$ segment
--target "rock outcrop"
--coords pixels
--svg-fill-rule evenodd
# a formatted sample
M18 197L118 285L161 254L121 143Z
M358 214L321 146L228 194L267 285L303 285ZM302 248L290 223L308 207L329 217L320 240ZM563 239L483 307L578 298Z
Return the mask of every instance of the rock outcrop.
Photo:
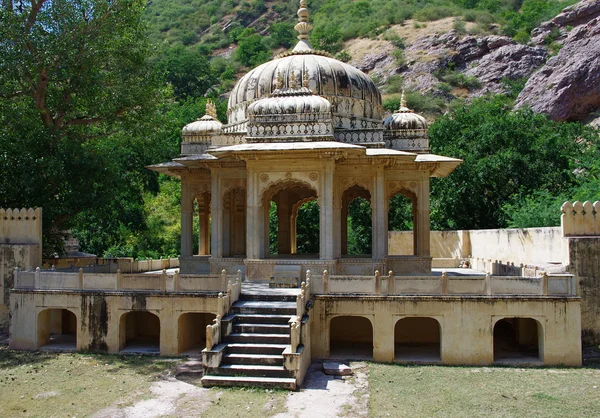
M439 71L449 69L457 70L476 77L483 83L483 87L473 94L478 95L490 92L500 93L504 91L503 79L516 79L528 77L544 64L547 58L547 53L544 48L521 45L510 38L502 36L493 36L479 37L469 36L461 37L454 30L440 36L430 36L419 39L405 50L411 64L402 73L408 86L423 92L435 89L439 81L434 75Z
M549 60L541 69L530 78L517 100L515 108L530 106L534 111L548 114L553 120L572 121L580 121L589 118L590 114L600 109L600 18L596 18L585 25L573 29L564 41L563 47L557 55Z
M533 44L540 45L546 44L548 39L561 44L568 36L569 32L569 28L585 25L600 16L600 1L596 0L584 0L574 5L566 8L558 15L553 19L543 23L532 31L531 35Z

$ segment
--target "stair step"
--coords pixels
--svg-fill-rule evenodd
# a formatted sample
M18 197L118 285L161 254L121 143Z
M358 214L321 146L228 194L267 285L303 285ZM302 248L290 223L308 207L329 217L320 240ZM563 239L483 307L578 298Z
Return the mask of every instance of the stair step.
M222 364L231 364L258 365L262 365L283 366L283 355L255 354L248 354L230 353L224 355Z
M296 314L296 302L259 301L251 300L236 301L231 308L234 313L249 314L276 314L281 315L285 314L294 315Z
M288 324L290 319L291 319L292 315L263 314L240 314L242 313L233 315L234 322L239 323L251 323L256 324L260 323L277 324Z
M201 378L202 387L225 386L246 386L266 388L276 388L290 390L296 390L296 383L295 379L291 378L256 377L228 376L219 376L207 375Z
M289 334L290 330L290 326L286 324L269 324L239 323L235 322L233 326L233 333L248 333L271 334Z
M231 343L226 345L225 351L228 353L251 354L282 354L288 344L271 344L249 343Z
M293 293L289 294L278 294L274 292L270 292L266 293L244 293L240 294L239 300L244 300L249 301L253 300L258 301L272 301L291 302L295 302L297 295ZM296 293L300 294L300 288Z
M233 342L238 343L255 343L278 344L290 344L290 334L273 334L251 333L232 333L225 338L227 343Z
M282 366L266 365L256 365L234 364L222 364L216 368L210 368L207 373L207 375L227 376L238 376L261 377L278 377L283 378L290 377L291 372Z

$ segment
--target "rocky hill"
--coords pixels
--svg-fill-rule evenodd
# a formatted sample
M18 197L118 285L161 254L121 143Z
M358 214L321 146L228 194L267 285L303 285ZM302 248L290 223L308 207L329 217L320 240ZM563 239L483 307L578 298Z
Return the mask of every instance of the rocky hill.
M418 5L406 0L361 0L348 3L341 0L309 1L315 28L310 39L319 48L326 49L367 73L380 85L389 111L395 106L402 88L422 96L421 103L408 103L420 111L433 114L443 112L453 100L474 97L492 93L509 93L517 97L516 107L528 106L555 119L599 123L600 95L600 0L502 0L495 2L448 0ZM153 0L148 10L153 37L166 48L182 43L189 48L203 47L203 52L234 61L238 42L236 36L245 28L251 28L263 37L264 43L274 54L293 42L296 2L255 0L249 1L220 1L202 0L192 3L181 0ZM235 66L238 77L248 70L240 63ZM440 103L429 113L425 101ZM539 20L549 16L551 20Z

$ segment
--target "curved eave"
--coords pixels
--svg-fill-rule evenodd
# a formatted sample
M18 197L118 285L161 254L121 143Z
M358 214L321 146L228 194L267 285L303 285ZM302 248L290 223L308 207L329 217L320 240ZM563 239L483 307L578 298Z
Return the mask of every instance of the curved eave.
M439 178L446 177L463 162L463 160L432 154L419 154L415 160L416 163L427 163L435 165L431 173L431 177L437 177Z
M298 158L300 154L307 154L312 153L317 154L321 153L353 155L365 155L366 147L355 145L342 143L334 141L316 141L312 142L283 142L261 143L249 143L223 147L208 151L213 155L219 159L236 156L242 158L246 155L262 155L267 156L271 155L281 159L284 158Z
M158 164L145 166L145 168L163 174L173 177L180 178L180 174L181 170L186 169L185 165L172 161Z

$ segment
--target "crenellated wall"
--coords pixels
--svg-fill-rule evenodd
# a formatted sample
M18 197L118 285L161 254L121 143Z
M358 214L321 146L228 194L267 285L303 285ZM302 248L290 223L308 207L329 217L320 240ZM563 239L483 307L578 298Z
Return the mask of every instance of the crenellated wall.
M33 266L40 266L42 262L42 209L0 209L0 331L7 331L9 327L9 291L13 286L14 276L14 269L18 267L23 269Z

